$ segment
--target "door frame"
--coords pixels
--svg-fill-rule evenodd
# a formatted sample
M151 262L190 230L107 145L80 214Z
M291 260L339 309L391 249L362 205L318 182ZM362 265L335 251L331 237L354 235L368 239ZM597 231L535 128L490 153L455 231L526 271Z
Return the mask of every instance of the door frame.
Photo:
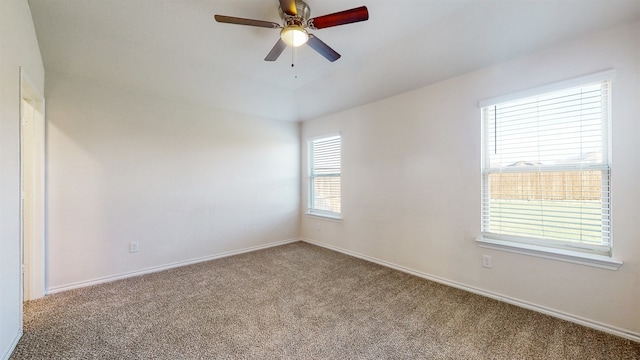
M46 292L45 241L45 161L45 99L35 88L22 67L20 71L20 215L21 261L22 267L21 292L23 301L36 299L44 296Z

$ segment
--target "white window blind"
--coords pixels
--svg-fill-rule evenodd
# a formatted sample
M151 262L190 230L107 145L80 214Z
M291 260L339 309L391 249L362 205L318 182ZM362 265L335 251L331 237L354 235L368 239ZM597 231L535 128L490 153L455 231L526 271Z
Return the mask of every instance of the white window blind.
M309 141L308 146L308 213L316 215L332 217L340 217L341 209L341 137L338 135L316 139Z
M546 93L540 95L482 106L483 135L482 233L485 238L510 241L610 255L610 222L608 144L610 81L606 80Z

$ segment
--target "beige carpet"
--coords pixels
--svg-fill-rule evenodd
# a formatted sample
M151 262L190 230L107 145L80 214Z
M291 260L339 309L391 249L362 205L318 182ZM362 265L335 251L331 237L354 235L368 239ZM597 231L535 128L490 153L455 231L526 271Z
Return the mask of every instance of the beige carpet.
M640 359L640 344L409 275L305 243L296 243L269 249L53 295L25 304L25 332L11 359L382 359Z

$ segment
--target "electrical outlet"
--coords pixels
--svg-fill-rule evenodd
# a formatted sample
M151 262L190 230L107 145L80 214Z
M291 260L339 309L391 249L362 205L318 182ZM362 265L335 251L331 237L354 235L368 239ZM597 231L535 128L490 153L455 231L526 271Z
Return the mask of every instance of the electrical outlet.
M139 242L135 241L134 242L130 242L129 251L131 253L138 252L139 250Z
M486 268L492 268L492 260L491 256L487 255L483 255L482 260L482 266Z

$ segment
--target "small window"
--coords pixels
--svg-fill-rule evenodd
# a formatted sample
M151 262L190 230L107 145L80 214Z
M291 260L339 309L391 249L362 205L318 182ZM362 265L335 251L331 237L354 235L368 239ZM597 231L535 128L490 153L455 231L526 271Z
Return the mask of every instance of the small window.
M611 80L600 80L558 89L533 96L514 98L501 102L481 104L483 131L482 207L482 238L611 256L610 203L610 179L608 129L609 125Z
M339 135L315 139L308 142L308 206L307 213L309 214L335 218L341 218L341 137Z

